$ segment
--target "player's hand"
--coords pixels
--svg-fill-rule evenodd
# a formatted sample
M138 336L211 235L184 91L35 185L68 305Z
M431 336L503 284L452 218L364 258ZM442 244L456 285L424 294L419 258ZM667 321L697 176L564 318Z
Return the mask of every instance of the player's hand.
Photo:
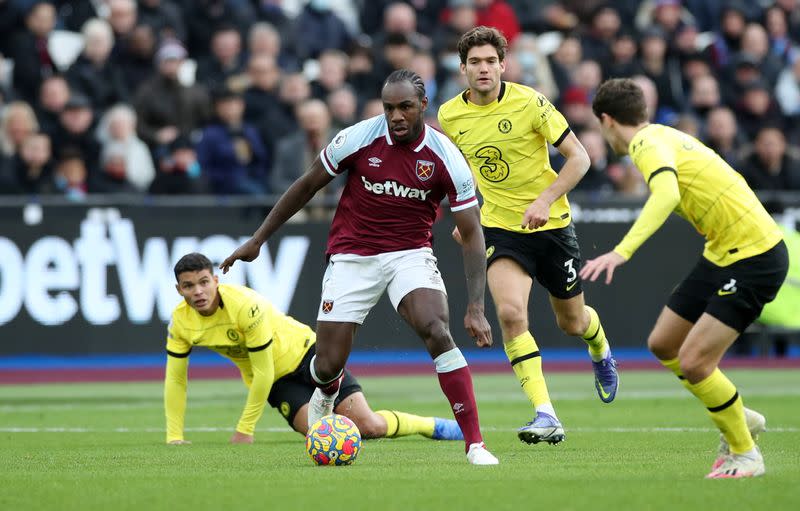
M455 227L451 234L452 238L460 245L463 245L463 240L458 229L458 227Z
M168 445L190 445L191 441L181 439L179 440L173 440L168 442Z
M527 229L534 230L545 225L549 219L550 206L544 201L540 199L536 199L526 210L523 216L521 227Z
M469 307L465 316L464 323L465 328L470 336L474 339L478 347L490 347L493 343L491 328L486 318L482 309Z
M219 268L222 270L223 274L227 273L229 269L237 260L241 260L245 262L250 262L254 260L259 256L262 243L259 242L253 238L251 238L239 247L227 258L220 264Z
M230 444L253 444L254 440L254 436L249 434L242 433L236 430L230 440Z
M594 259L588 260L580 271L580 278L594 282L604 271L608 272L604 283L610 284L612 280L615 268L625 263L627 260L613 250Z

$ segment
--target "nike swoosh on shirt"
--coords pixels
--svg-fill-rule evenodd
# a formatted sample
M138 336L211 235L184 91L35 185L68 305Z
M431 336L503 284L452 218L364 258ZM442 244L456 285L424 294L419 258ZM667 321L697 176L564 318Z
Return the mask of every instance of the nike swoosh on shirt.
M733 290L735 291L728 291L718 290L718 293L716 293L720 296L725 296L733 294L737 291Z
M577 280L571 284L567 286L566 287L566 291L570 291L573 287L574 288L578 281Z
M459 130L459 135L462 135L469 131L470 130Z

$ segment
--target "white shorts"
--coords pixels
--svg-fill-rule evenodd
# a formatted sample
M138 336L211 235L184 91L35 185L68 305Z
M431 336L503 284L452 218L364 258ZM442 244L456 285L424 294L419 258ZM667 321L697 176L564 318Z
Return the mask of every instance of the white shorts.
M351 254L336 254L331 257L323 278L321 301L317 321L362 323L386 290L393 305L396 310L402 299L411 291L421 288L437 289L446 294L445 286L437 266L437 260L430 248L416 249L379 254L372 256L362 256Z

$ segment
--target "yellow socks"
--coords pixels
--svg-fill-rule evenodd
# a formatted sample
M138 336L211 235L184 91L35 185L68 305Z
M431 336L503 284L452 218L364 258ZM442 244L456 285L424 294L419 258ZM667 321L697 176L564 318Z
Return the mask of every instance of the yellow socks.
M750 451L755 445L747 426L744 411L743 402L732 382L717 368L705 379L695 384L689 384L690 391L703 402L707 409L711 418L720 430L729 444L731 452L735 454L740 454Z
M550 408L545 410L552 415L556 416L551 412L552 406L542 370L542 361L538 347L531 333L527 331L513 339L504 343L504 349L515 373L519 380L523 391L537 410L543 407Z
M682 385L688 390L692 393L691 385L686 379L682 373L680 369L680 363L678 357L673 359L665 360L659 360L661 364L666 367L676 375Z
M386 438L394 438L416 434L420 434L426 437L431 438L434 432L434 417L423 417L397 411L384 410L380 410L375 412L386 420L387 424L387 429Z
M582 337L587 344L589 353L593 361L598 362L602 360L607 354L610 349L606 336L597 313L591 306L584 306L589 316L590 320L588 328Z

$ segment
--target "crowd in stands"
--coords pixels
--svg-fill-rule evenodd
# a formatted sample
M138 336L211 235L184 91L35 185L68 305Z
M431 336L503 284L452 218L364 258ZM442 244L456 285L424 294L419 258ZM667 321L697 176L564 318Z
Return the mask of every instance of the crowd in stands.
M435 127L437 106L466 88L455 46L461 33L481 23L501 29L510 42L504 78L543 91L564 114L591 156L591 170L577 187L590 193L644 195L647 187L628 159L615 157L601 137L591 109L592 95L603 79L631 76L644 88L653 121L672 125L708 143L758 190L800 190L800 0L242 0L0 0L0 195L58 194L78 200L92 193L260 195L282 193L339 130L359 120L381 114L380 85L395 68L411 68L424 79L430 101L427 122ZM559 169L559 154L553 153L554 168Z

